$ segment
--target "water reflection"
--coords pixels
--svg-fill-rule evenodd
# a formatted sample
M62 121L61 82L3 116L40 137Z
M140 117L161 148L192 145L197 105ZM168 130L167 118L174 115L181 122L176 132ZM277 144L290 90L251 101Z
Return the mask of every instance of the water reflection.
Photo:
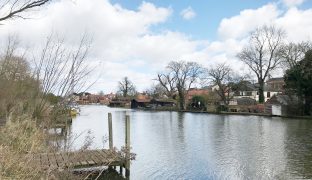
M114 145L118 148L124 145L125 114L131 115L131 142L132 150L137 154L137 158L131 165L131 179L255 179L279 179L312 178L312 121L248 116L229 116L202 114L167 112L151 112L109 108L104 106L83 106L82 115L73 120L71 130L72 134L82 134L74 143L74 148L79 148L83 143L84 136L89 128L93 132L94 140L93 148L99 148L103 146L102 137L108 134L107 123L107 112L113 112L113 123Z
M85 179L86 180L95 180L93 179L102 180L126 180L126 178L125 178L115 170L111 168L109 168L103 171L101 170L80 171L76 171L73 173Z
M285 141L285 145L287 150L287 159L290 159L287 163L287 169L291 169L292 171L291 173L295 175L299 174L304 178L308 179L312 179L312 164L311 166L312 158L312 143L311 145L312 133L311 135L312 126L311 121L299 121L297 122L295 121L290 123L290 124L287 128L287 141Z

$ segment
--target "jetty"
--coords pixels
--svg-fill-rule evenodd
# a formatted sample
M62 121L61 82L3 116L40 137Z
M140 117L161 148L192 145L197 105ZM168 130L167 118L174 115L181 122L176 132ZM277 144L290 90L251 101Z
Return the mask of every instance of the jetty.
M102 167L104 166L115 169L119 166L120 174L123 175L123 167L125 170L125 175L127 179L130 175L130 123L130 119L129 115L126 115L125 128L125 152L115 150L113 144L112 114L108 113L109 146L109 149L85 150L81 151L69 152L60 152L38 153L29 153L25 156L21 157L25 163L30 162L43 170L47 170L52 171L57 170L61 171L66 170L73 170L83 168Z
M101 166L121 166L125 167L126 161L124 157L120 153L106 149L100 150L92 150L72 152L64 152L46 153L42 153L30 154L27 159L40 166L44 170L65 170L71 168L85 168Z

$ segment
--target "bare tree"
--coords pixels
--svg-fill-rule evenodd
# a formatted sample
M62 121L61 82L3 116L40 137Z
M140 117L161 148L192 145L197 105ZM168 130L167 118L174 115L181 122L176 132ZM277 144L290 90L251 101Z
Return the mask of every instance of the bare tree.
M153 85L148 89L145 91L149 94L148 95L154 98L162 98L166 96L168 97L167 94L167 90L159 83L155 85Z
M20 112L22 104L28 99L26 98L32 97L33 91L38 84L33 80L32 75L32 71L29 63L24 56L25 52L17 52L16 49L18 45L18 40L14 37L10 36L8 39L6 47L3 47L4 51L0 53L0 114L0 120L1 116L5 116L5 120L9 120L13 113L14 114Z
M171 72L169 71L170 72L158 73L156 81L157 80L159 82L159 86L160 85L165 89L167 97L172 98L174 94L176 91L176 84L177 80L175 75L174 75L172 71Z
M180 108L181 110L185 110L186 106L185 97L187 93L190 88L199 78L203 71L202 70L202 66L195 62L188 62L182 61L176 62L178 61L173 61L168 64L167 68L173 75L174 78L175 76L176 83L175 83L177 91L178 91Z
M24 13L35 8L42 6L47 3L53 0L1 0L0 3L0 22L2 22L6 20L17 18L26 18L24 15Z
M259 85L259 90L258 88L259 96L259 102L262 103L264 102L264 84L265 80L270 72L277 68L281 61L281 57L279 55L280 49L283 43L283 39L285 35L284 31L273 26L267 27L269 26L264 26L260 28L258 28L253 32L252 32L249 39L249 43L238 55L239 59L247 65L256 75Z
M63 97L64 103L71 100L71 95L75 92L85 91L95 82L89 82L88 78L93 69L86 63L87 57L91 42L86 33L81 39L77 47L72 50L65 46L64 40L60 40L56 38L52 35L48 37L47 41L40 54L40 58L35 58L34 62L35 66L34 71L34 78L41 84L38 86L37 95L41 100L37 104L34 114L39 114L45 110L47 101L45 97L49 93L54 93L59 96Z
M305 54L308 50L312 49L312 45L311 42L301 42L299 43L291 43L283 45L279 54L283 61L284 66L287 68L291 68L297 65L298 61L302 60L304 58Z
M25 79L29 77L30 77L31 73L29 64L25 59L25 58L18 56L10 56L9 57L5 57L5 58L0 60L0 75L3 79L4 78L9 81L16 81Z
M207 69L207 73L208 79L210 79L214 85L217 85L218 87L216 90L216 91L222 102L226 107L228 105L231 98L230 97L231 87L231 83L233 83L233 71L228 65L224 64L219 64L214 67L209 69Z
M98 95L103 96L105 95L103 91L102 90L98 92Z
M128 77L124 77L121 81L118 82L118 91L121 92L123 97L131 96L135 95L136 91L134 84L130 81Z

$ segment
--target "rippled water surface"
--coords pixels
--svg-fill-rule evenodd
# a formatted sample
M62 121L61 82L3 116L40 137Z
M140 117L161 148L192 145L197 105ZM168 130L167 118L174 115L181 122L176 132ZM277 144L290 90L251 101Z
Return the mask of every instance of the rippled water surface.
M131 163L131 179L255 179L312 179L312 121L306 120L287 119L249 116L231 116L189 113L140 111L110 108L105 106L91 105L82 107L81 115L74 119L70 130L76 137L74 144L75 149L81 147L89 130L94 138L92 148L103 148L103 140L108 134L107 112L111 112L113 116L113 125L114 145L118 148L124 145L125 114L131 115L131 141L132 151L137 154L136 160Z

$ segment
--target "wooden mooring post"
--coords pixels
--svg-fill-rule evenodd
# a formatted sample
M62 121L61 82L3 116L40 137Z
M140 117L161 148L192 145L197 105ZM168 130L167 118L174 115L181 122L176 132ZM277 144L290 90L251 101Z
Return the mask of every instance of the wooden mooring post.
M109 135L109 149L112 150L113 150L113 137L112 122L112 114L110 113L108 113L108 121Z
M123 167L125 168L125 174L126 178L129 178L130 176L130 116L128 115L126 115L125 126L125 148L126 152L125 157L126 155L124 165L122 166L120 166L120 174L123 174ZM112 121L112 114L110 113L108 113L108 120L109 138L109 149L112 150L113 150L113 138ZM109 168L113 168L116 169L116 167L114 165L113 167L109 167Z
M125 174L127 179L130 175L130 116L128 115L126 115L126 120L125 124L126 122L125 131L125 138L126 154L126 158L125 167L126 171Z

